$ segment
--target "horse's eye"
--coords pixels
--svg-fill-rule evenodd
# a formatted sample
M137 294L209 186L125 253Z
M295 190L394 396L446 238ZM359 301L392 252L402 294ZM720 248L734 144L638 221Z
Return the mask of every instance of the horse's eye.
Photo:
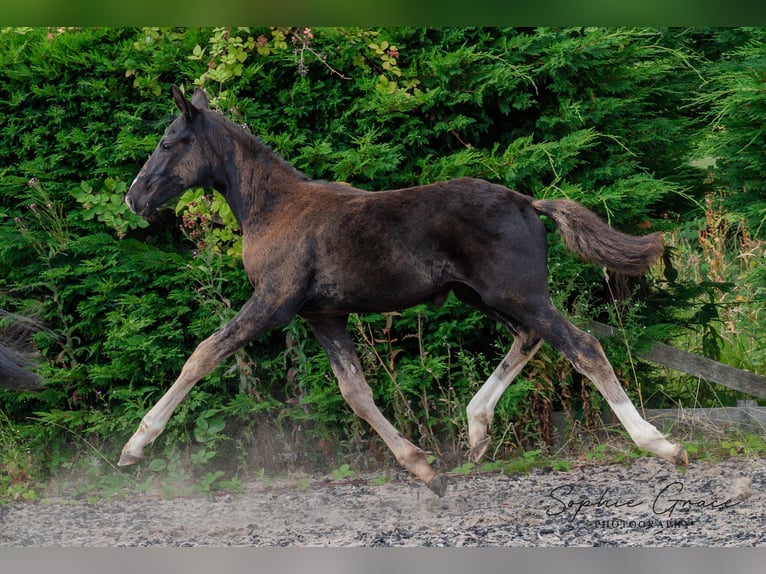
M169 151L171 149L171 145L169 143L163 142L161 144L161 149L165 151Z

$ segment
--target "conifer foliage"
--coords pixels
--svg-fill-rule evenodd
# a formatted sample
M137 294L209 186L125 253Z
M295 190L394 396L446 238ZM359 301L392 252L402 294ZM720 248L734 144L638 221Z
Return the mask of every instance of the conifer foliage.
M122 201L125 190L175 114L168 85L204 86L215 108L245 126L309 177L345 181L369 190L398 188L466 175L485 178L539 198L567 197L583 203L626 232L670 231L701 216L705 194L716 185L763 236L765 177L764 33L759 30L618 28L536 29L401 28L33 29L0 30L0 309L33 316L47 327L34 336L46 389L36 394L0 392L0 408L50 469L61 463L65 446L80 435L115 453L144 412L166 390L197 343L233 315L250 294L238 259L241 247L235 220L214 190L192 190L152 225L130 213ZM511 342L492 321L450 299L440 308L420 307L393 314L352 317L352 327L379 404L399 428L438 454L446 441L461 449L465 405ZM230 421L251 429L257 412L310 449L329 438L346 445L375 440L353 417L335 387L326 360L300 320L250 345L198 386L157 445L158 454L185 445L194 463L209 464L225 443ZM678 299L663 296L673 269L660 268L639 283L604 281L603 273L570 257L551 235L551 289L558 307L583 320L606 317L615 300L635 324L650 324L650 337L673 336L673 316L693 313ZM552 408L588 411L599 407L557 353L543 351L500 403L495 424L501 429L516 424L499 453L543 441ZM665 314L641 304L651 292Z

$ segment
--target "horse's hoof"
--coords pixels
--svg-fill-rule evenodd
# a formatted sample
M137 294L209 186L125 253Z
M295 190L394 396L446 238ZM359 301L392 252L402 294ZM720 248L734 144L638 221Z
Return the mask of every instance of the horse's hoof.
M446 475L441 473L434 476L427 484L428 488L438 496L441 497L445 494L448 484L448 479Z
M143 456L137 456L133 454L126 452L122 452L119 460L117 464L119 466L127 466L132 465L142 460Z
M491 441L490 436L486 436L476 443L470 450L469 456L473 462L479 462L483 456L487 449Z
M685 448L679 444L676 449L674 456L674 463L677 465L686 467L688 464L688 457Z

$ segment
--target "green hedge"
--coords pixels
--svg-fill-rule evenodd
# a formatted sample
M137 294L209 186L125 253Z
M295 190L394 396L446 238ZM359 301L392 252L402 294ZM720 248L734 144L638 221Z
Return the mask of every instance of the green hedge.
M48 388L39 395L0 393L0 408L23 432L44 465L56 468L74 434L99 443L113 457L148 407L163 394L196 344L228 319L248 297L248 285L236 256L236 235L202 217L202 211L217 211L211 202L150 225L127 212L121 196L174 114L169 83L178 83L188 91L203 82L215 106L247 127L310 177L346 181L369 190L410 186L463 175L479 176L538 197L569 197L585 204L624 231L667 230L694 218L705 191L704 171L689 164L710 121L725 93L711 91L707 99L699 97L714 74L722 83L737 59L721 63L724 54L761 62L747 30L728 36L717 30L629 29L271 29L12 29L0 34L0 308L36 315L58 336L38 336ZM510 337L482 316L451 299L441 309L419 307L395 315L355 317L350 322L379 404L402 431L438 453L441 445L464 448L464 406L510 343ZM262 410L278 432L290 432L309 448L328 438L348 446L378 444L342 402L322 353L299 320L253 344L200 383L153 449L156 456L182 442L198 463L212 460L228 434L223 425L231 420L246 426ZM546 348L499 405L495 429L517 425L498 453L545 440L547 416L554 407L589 411L601 404L558 355ZM557 304L579 318L607 315L612 297L599 270L576 261L551 234L551 286ZM673 332L674 313L689 302L676 301L660 271L639 285L619 283L619 300L653 287L656 307L620 302L627 324L655 324L650 338ZM733 159L718 176L734 183L745 174ZM763 164L744 159L756 182ZM617 370L629 360L615 350Z

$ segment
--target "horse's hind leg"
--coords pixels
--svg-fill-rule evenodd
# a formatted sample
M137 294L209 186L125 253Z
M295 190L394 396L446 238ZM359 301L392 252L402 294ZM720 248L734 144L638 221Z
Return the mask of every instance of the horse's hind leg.
M524 322L548 342L563 353L580 373L591 380L606 400L633 440L638 446L671 462L684 465L688 463L686 453L683 446L670 443L656 428L641 417L620 384L597 339L591 335L578 329L561 316L555 308L548 301L538 306L534 313L530 312L523 317Z
M426 453L402 436L384 416L374 403L372 392L362 373L362 368L346 325L346 318L328 318L319 320L307 320L318 340L326 352L332 369L338 380L341 393L356 415L368 422L381 437L395 456L399 463L425 483L437 495L442 496L446 489L446 480L444 475L436 473L428 462Z
M468 404L467 411L470 457L475 461L480 460L490 443L490 439L487 430L491 423L496 405L503 393L518 374L541 346L542 340L535 335L520 331L515 336L512 347L504 358Z

